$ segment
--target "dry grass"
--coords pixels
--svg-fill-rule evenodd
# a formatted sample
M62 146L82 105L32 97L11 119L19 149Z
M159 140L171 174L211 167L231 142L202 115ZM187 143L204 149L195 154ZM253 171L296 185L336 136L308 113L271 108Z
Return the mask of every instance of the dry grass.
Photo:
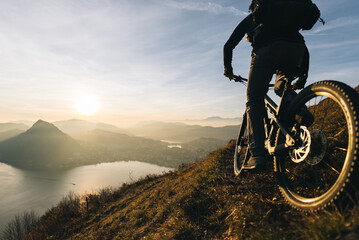
M105 188L97 194L89 194L80 198L72 193L64 198L57 206L49 210L42 218L36 229L29 234L27 239L187 239L330 239L343 238L349 234L354 234L359 225L358 210L354 209L342 214L336 211L307 215L290 208L283 200L276 185L272 170L259 174L249 173L238 178L233 177L232 160L234 145L233 141L228 146L213 153L206 159L191 165L185 166L176 171L159 176L149 176L137 182L130 184L125 184L118 189Z

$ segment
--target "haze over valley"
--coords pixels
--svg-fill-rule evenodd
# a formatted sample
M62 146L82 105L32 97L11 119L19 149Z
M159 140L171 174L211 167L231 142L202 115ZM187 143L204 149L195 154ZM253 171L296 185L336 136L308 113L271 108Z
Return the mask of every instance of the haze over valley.
M195 125L189 125L182 123L174 123L156 122L144 123L132 128L122 129L110 124L98 123L75 119L50 123L40 119L30 127L22 123L0 123L0 162L21 168L30 169L66 169L78 166L105 162L126 161L137 161L150 163L162 166L176 168L182 164L191 163L203 157L207 154L227 144L229 140L235 138L238 126L215 127Z

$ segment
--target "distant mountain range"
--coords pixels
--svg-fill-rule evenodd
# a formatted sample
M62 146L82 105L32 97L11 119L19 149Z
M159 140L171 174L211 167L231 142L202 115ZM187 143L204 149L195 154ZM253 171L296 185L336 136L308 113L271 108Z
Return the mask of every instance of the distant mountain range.
M55 126L61 131L74 137L79 134L89 131L97 129L119 133L125 133L130 134L125 130L117 127L113 125L108 124L99 122L95 123L83 120L75 119L69 119L71 120L57 121L51 124ZM17 135L27 130L31 127L23 123L11 122L7 123L0 123L0 142L9 138Z
M183 142L191 141L200 138L214 138L224 140L229 140L235 138L237 134L239 126L236 125L232 126L218 127L214 127L195 125L187 125L183 123L172 123L157 122L153 123L150 123L146 125L140 126L133 128L127 129L129 132L137 136L145 137L160 140L165 140Z
M215 138L198 138L192 142L184 144L182 148L169 148L167 143L161 141L135 136L130 136L123 133L106 131L98 129L87 131L77 132L74 138L63 132L53 124L39 120L28 130L10 138L0 142L0 161L21 168L44 169L54 169L69 168L82 165L106 162L135 160L174 168L184 163L190 163L202 157L210 151L212 151L226 144L227 140ZM71 121L56 123L60 126L66 126L72 130L72 124L81 124L81 121ZM104 125L100 125L118 131L119 129ZM86 129L92 129L93 125L87 125ZM2 134L8 133L11 137L10 130ZM178 124L170 126L176 128ZM183 130L184 126L180 125Z
M242 117L230 118L224 118L217 116L211 116L213 117L209 117L203 120L206 121L241 121L242 119Z
M224 118L217 116L213 116L205 119L199 120L192 120L188 119L181 122L192 125L197 124L205 126L220 127L231 125L239 125L242 121L242 117L228 118Z
M236 137L238 129L238 125L232 125L220 127L215 127L196 125L190 125L179 122L167 123L169 122L153 122L143 123L131 128L123 129L116 127L116 126L104 123L95 123L83 120L75 119L69 119L71 120L58 121L51 123L63 132L75 138L82 135L87 132L94 130L101 130L109 132L120 133L128 135L143 137L159 140L165 140L179 142L186 142L201 138L214 138L228 141ZM0 123L0 142L17 135L29 129L30 127L21 123ZM218 119L224 119L219 117L212 117L207 119L210 121Z
M22 123L14 123L10 122L8 123L0 123L0 132L6 132L11 130L15 130L15 129L23 131L27 130L29 127L29 126Z
M104 123L95 123L83 120L75 119L69 119L71 120L57 121L52 123L62 131L70 135L76 135L80 133L97 129L113 132L120 133L127 133L126 131L117 127L116 126Z

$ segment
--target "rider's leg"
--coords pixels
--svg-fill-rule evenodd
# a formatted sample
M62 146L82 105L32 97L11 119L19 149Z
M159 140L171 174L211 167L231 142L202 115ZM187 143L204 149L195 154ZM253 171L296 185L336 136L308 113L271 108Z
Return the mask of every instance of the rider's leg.
M298 59L303 55L304 47L302 49L299 44L283 41L277 41L279 42L274 42L264 47L253 53L247 88L247 102L246 106L247 116L247 122L249 137L249 146L251 157L248 162L249 168L256 168L264 163L266 151L264 145L265 140L264 123L264 113L265 109L264 104L264 98L268 90L268 86L271 79L276 70L285 68L290 69L296 67L298 63Z
M284 72L280 70L279 69L276 73L276 78L274 86L274 92L280 97L281 97L280 109L278 114L280 119L281 118L286 115L288 109L287 109L291 101L293 101L297 94L294 90L287 90L283 96L286 87L291 85L292 81L296 78L292 75L289 75Z
M286 94L282 98L281 104L281 108L279 112L279 118L285 117L287 115L290 104L298 94L293 90L290 90L286 92ZM296 113L299 118L297 118L298 123L307 127L311 126L314 121L314 117L304 104L304 106ZM276 83L275 84L274 89L276 93L278 96L282 96L285 87L286 81L291 84L291 80L288 80L285 75L281 75L280 73L277 73Z
M274 67L272 59L275 54L275 50L270 46L262 48L253 54L247 87L247 101L246 105L247 119L247 128L249 136L249 147L251 155L247 165L251 168L256 168L264 163L266 151L264 145L265 140L264 123L264 115L265 109L264 102L264 98L268 90L268 86L274 72Z
M282 96L285 88L285 83L289 84L296 78L292 75L288 75L281 71L277 71L276 76L276 80L274 88L275 92L278 96ZM281 108L279 113L279 117L283 117L288 111L287 111L290 104L298 94L293 90L290 90L286 92L285 96L282 97ZM308 107L304 106L299 110L298 115L299 119L297 119L300 124L308 127L311 126L314 121L314 117L313 116L307 108Z

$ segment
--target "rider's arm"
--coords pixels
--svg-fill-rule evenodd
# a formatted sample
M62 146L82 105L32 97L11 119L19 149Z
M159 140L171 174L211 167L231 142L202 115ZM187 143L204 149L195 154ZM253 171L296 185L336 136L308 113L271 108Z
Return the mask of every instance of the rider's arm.
M252 15L250 14L243 20L239 24L235 29L230 37L225 44L223 50L224 71L224 75L228 77L233 75L232 60L233 50L238 44L244 36L248 30L250 24L249 24L252 19Z

